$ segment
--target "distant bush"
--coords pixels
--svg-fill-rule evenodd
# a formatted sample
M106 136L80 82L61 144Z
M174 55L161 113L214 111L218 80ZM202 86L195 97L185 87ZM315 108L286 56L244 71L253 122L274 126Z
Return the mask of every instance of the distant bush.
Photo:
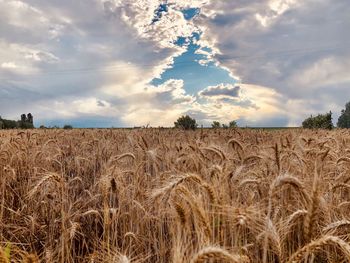
M211 127L217 129L217 128L221 128L221 127L226 129L229 128L234 128L238 127L236 121L232 121L228 124L219 124L221 123L217 121L213 121L213 124L212 122Z
M345 109L342 110L341 113L340 117L338 119L337 126L340 128L350 128L350 102L349 102L345 105Z
M195 130L197 128L198 124L197 125L196 120L187 115L179 118L177 120L174 124L175 126L175 128L179 128L187 130Z
M221 126L220 122L216 121L212 121L214 122L211 124L212 128L216 128L216 129L221 127Z
M65 125L64 124L63 129L73 129L73 126L71 125Z
M330 130L334 128L332 121L332 112L331 112L324 114L320 114L314 117L312 115L308 118L306 119L302 122L302 126L303 128L314 129L328 129Z
M32 123L28 122L18 121L18 127L22 129L33 129L34 127Z
M230 127L228 128L237 128L238 127L237 122L233 120L233 121L230 122L228 126Z
M19 127L19 123L17 121L11 120L2 119L1 122L2 120L4 129L14 129Z
M13 120L2 119L0 115L0 129L18 129L16 128L25 129L30 129L34 128L33 121L33 116L30 112L28 115L23 114L21 115L21 119L17 121Z

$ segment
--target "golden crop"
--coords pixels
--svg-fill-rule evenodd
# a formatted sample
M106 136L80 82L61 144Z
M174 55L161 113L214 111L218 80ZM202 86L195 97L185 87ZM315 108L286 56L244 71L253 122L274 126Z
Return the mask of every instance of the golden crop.
M265 131L261 130L221 129L200 130L187 132L178 130L144 129L140 130L58 130L0 131L0 262L103 262L114 263L140 262L181 263L220 262L284 263L299 262L316 263L330 262L334 263L350 262L350 133L346 130L327 131L293 130Z

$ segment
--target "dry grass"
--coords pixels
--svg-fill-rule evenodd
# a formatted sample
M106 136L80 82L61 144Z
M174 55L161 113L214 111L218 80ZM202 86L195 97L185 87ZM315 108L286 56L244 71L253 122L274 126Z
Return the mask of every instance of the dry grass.
M0 131L0 262L136 262L184 263L191 262L250 262L254 263L321 262L350 262L350 132L346 130L328 131L289 130L277 131L247 130L201 130L194 132L171 130L144 129L140 130L64 130Z

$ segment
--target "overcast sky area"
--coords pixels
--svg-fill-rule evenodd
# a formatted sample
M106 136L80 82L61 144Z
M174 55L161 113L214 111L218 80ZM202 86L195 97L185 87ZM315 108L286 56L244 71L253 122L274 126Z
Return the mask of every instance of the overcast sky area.
M332 111L335 123L341 110L350 99L350 0L108 0L30 0L22 1L0 0L0 114L3 118L19 119L21 113L32 112L36 126L71 124L75 127L96 127L171 126L179 116L187 114L195 118L199 124L207 125L214 121L225 123L237 119L240 126L300 126L303 119L311 115Z

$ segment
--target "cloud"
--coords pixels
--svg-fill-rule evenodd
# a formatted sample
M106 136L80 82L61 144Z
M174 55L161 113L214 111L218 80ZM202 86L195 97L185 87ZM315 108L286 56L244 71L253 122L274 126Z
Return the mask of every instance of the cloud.
M4 62L1 64L1 68L6 69L16 69L17 67L15 63L13 62Z
M187 113L200 117L200 123L204 125L209 125L214 119L223 123L227 123L233 120L240 120L240 125L246 126L244 125L254 126L254 124L259 124L263 123L265 119L270 119L269 126L273 120L281 119L287 113L282 102L283 98L282 95L270 88L256 85L240 84L239 89L239 96L235 97L225 96L199 96L197 101L193 103L191 109ZM280 124L280 122L276 122L276 126ZM219 85L220 88L223 85Z
M350 84L348 70L350 58L350 51L349 47L350 35L344 33L345 28L350 28L350 21L348 17L350 6L347 0L333 1L329 0L315 1L285 0L270 0L254 1L250 0L238 1L228 1L220 0L211 2L202 8L201 15L198 22L200 28L204 32L200 41L201 45L210 47L213 51L213 57L222 67L226 68L243 83L257 85L271 88L281 94L286 105L299 105L298 111L299 117L295 116L295 112L285 110L286 115L293 124L300 123L306 114L310 112L335 111L340 109L350 97L349 89L345 90Z
M191 21L185 19L184 15L181 11L187 8L192 7L199 8L208 2L206 1L167 1L167 2L156 0L140 0L136 1L132 0L126 0L122 1L104 1L104 6L113 14L119 15L128 26L135 29L138 35L147 40L151 40L160 48L171 48L182 49L175 44L179 37L191 37L194 32L199 32L198 27Z
M106 107L106 105L104 101L98 100L97 102L97 106L102 107Z
M240 86L234 86L230 84L219 84L221 85L214 86L210 86L206 88L199 92L199 96L204 97L212 97L231 98L235 98L239 97Z
M184 84L183 80L171 79L158 86L149 85L141 92L131 94L123 99L126 104L122 114L122 120L126 123L132 123L138 126L147 124L148 123L154 126L165 126L172 125L178 116L190 109L196 101L195 97L187 94L184 89Z
M174 57L179 56L185 51L185 47L178 47L173 42L179 37L189 37L195 28L192 22L185 20L178 4L170 9L159 22L151 25L154 10L145 11L145 3L158 8L160 1L105 1L89 0L82 2L64 0L45 2L38 0L25 1L0 1L0 76L1 80L0 91L5 94L1 99L1 114L14 118L22 112L30 111L42 121L47 121L54 116L56 119L63 118L85 116L89 115L93 118L95 110L99 116L112 119L112 115L118 113L119 118L115 117L115 125L132 125L137 118L129 117L137 111L141 100L144 108L143 115L147 115L147 111L157 111L157 123L162 123L163 111L167 111L167 103L176 104L180 108L183 103L192 101L191 96L185 94L183 83L168 82L158 88L149 84L153 78L160 77L161 73L172 65ZM10 98L16 98L17 107L11 107ZM23 24L23 17L30 18ZM110 101L112 106L106 107Z

